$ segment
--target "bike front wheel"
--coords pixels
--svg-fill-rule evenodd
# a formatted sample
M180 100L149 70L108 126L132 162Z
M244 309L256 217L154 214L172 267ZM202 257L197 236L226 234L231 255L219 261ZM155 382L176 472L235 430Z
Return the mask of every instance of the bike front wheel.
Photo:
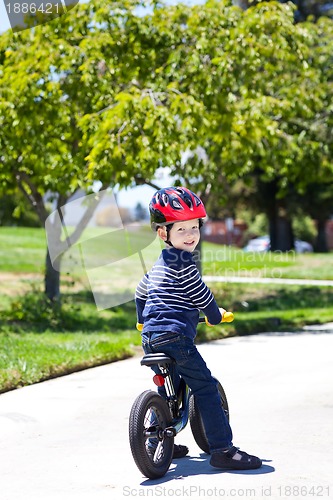
M209 446L200 412L197 404L194 395L191 395L189 403L189 413L190 425L192 432L194 438L198 446L206 453L210 454ZM215 378L217 385L218 390L221 400L221 405L223 409L227 419L229 422L229 408L227 398L224 390L222 386L219 381Z
M171 426L171 416L169 408L165 400L156 392L149 390L139 395L134 402L130 413L129 422L129 438L131 450L135 463L143 475L151 479L159 478L164 476L168 470L173 457L174 437Z

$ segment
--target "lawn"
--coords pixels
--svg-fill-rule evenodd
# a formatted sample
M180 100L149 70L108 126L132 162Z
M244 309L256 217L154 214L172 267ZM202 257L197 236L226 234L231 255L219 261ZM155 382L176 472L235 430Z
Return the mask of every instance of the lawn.
M64 292L61 308L52 307L41 292L35 288L23 295L11 297L5 304L1 299L0 316L0 393L15 388L57 376L66 374L86 368L112 362L132 356L140 343L140 334L134 329L135 321L135 309L133 301L120 307L97 312L91 292L83 291L75 293Z
M73 266L62 274L62 308L54 308L46 301L42 292L43 284L43 273L46 245L45 232L41 229L19 228L0 228L0 392L86 368L122 359L131 355L139 349L140 336L134 327L136 320L134 301L119 306L98 310L83 266ZM266 331L290 331L299 329L306 324L333 321L333 287L292 286L227 283L211 283L211 287L219 304L235 313L235 323L210 328L200 324L198 330L198 341L238 335L246 335ZM296 255L292 252L285 254L247 254L238 249L203 242L203 274L207 275L333 279L333 254ZM111 241L104 237L105 229L91 228L82 238L80 247L86 250L86 255L96 257L98 263L105 263ZM143 233L134 231L124 245L119 238L116 251L124 254L133 252L145 241ZM143 255L148 263L153 261L160 248L154 244L145 249ZM115 278L110 284L104 276L108 288L115 286ZM92 238L94 242L85 247L84 242ZM139 275L144 271L135 270Z
M323 254L304 254L273 252L263 253L243 252L242 249L203 242L203 275L237 276L312 279L333 279L333 253ZM147 227L137 230L133 229L131 233L125 237L121 232L108 232L106 228L92 228L88 227L82 236L80 241L71 252L72 257L79 254L85 258L86 267L102 265L113 255L124 256L127 252L128 256L137 249L147 245L143 252L148 268L158 254L160 247L157 243L150 245L153 241L151 230ZM26 228L0 227L0 271L20 273L43 273L46 251L46 240L44 228ZM64 264L67 269L73 269L78 276L82 272L82 265L76 266L74 260L67 256Z
M269 252L265 253L251 252L246 252L237 248L217 245L205 242L203 256L204 254L203 274L207 275L231 277L239 276L271 278L314 279L329 279L333 280L333 253L323 254L297 254L293 251L284 253L280 252Z

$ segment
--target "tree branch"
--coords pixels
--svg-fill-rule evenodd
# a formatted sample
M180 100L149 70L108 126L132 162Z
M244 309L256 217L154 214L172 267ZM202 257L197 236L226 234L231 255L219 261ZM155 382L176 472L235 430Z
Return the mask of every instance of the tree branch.
M69 247L75 244L79 239L82 233L87 226L91 219L96 208L100 202L103 196L98 196L98 194L105 190L109 187L109 183L104 183L100 188L96 194L94 201L88 205L81 219L75 229L71 235L66 235L66 237ZM64 223L63 225L64 229L65 227Z
M161 189L160 186L159 186L151 181L149 181L145 179L138 176L134 176L134 178L136 185L145 185L145 184L152 187L157 190Z
M19 188L24 195L28 200L37 214L39 218L42 225L44 225L46 220L48 216L42 195L38 191L36 187L29 177L25 172L21 172L17 170L14 170L15 177ZM25 184L28 186L29 190L26 189Z

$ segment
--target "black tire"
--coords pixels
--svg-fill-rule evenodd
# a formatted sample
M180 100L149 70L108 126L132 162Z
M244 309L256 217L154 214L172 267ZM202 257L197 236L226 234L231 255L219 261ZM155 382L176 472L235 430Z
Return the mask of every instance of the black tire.
M144 476L151 479L159 478L164 476L168 470L172 460L174 443L174 437L165 437L159 440L158 448L154 454L150 453L147 447L149 440L144 433L151 427L152 415L157 422L153 429L162 431L171 425L171 416L169 408L165 400L156 392L149 390L139 395L134 402L130 413L129 422L129 438L132 455L137 466Z
M189 407L189 414L190 424L193 436L197 444L204 452L209 454L209 446L206 435L199 409L195 400L195 396L192 395L190 398ZM226 395L224 390L222 386L216 378L217 386L221 399L221 404L224 410L226 416L229 422L229 409Z

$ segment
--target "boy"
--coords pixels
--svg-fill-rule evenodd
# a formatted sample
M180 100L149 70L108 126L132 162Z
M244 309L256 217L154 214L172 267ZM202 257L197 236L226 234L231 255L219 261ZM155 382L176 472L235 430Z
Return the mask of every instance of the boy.
M183 187L168 187L155 192L149 206L152 227L166 245L154 266L144 277L139 284L136 291L136 301L138 325L142 325L142 345L145 353L162 352L175 359L173 378L176 391L180 374L194 393L203 421L211 455L210 464L217 468L242 470L259 468L263 464L260 459L241 451L232 444L232 431L222 408L216 383L194 343L200 310L205 314L207 324L216 325L223 321L232 321L233 315L218 306L212 293L202 280L193 259L192 253L200 240L200 228L207 215L203 203L197 195ZM187 446L175 445L174 458L184 457L188 451Z

